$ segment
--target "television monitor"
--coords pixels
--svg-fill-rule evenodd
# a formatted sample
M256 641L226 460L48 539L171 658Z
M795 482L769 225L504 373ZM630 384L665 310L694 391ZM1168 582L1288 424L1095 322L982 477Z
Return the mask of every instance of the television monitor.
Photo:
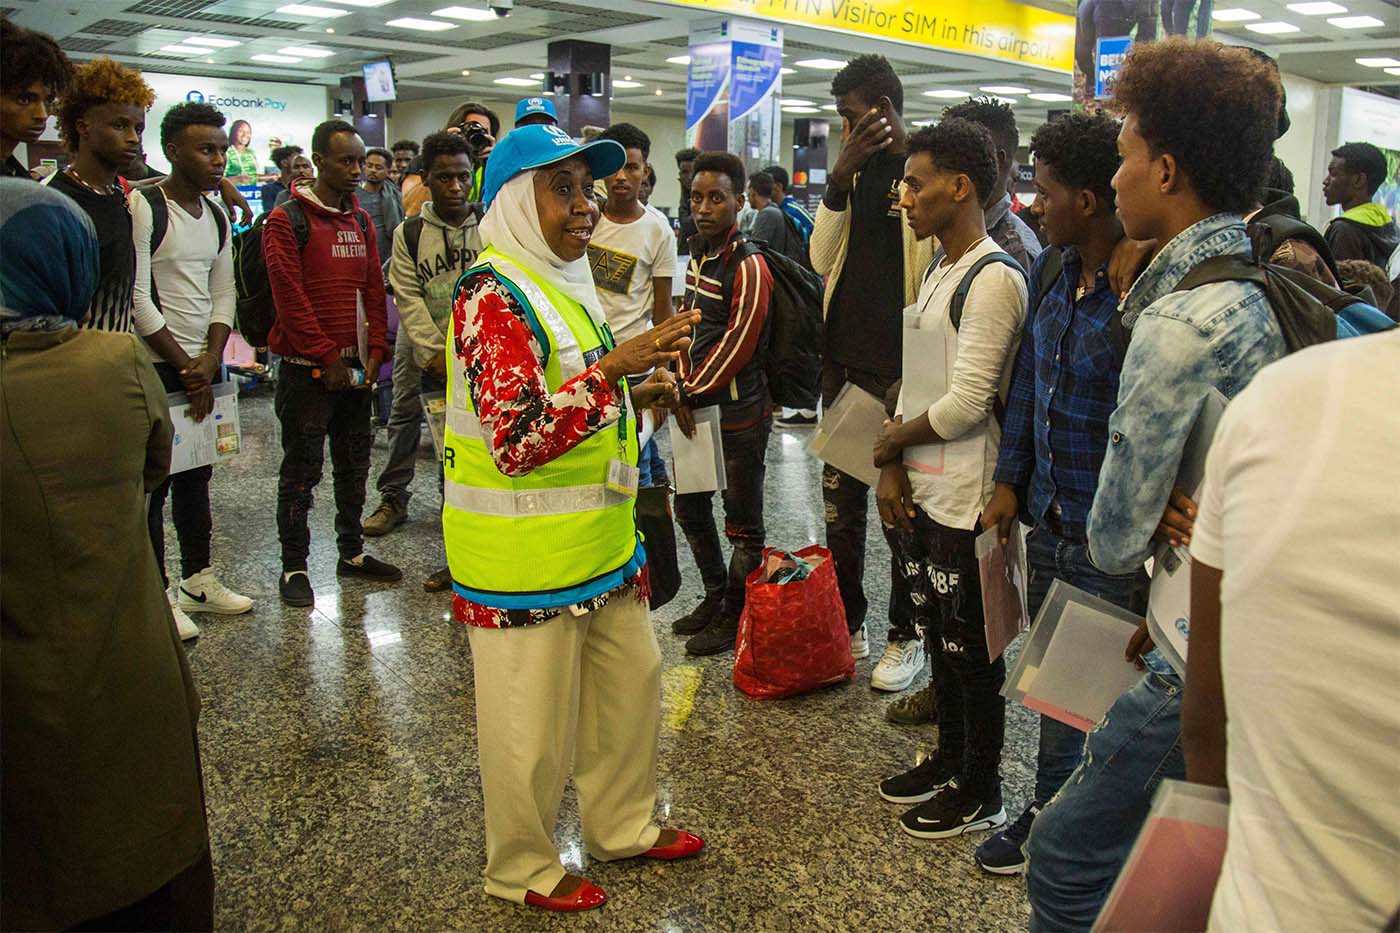
M362 66L366 90L366 99L371 102L383 102L396 100L395 82L392 63L388 60L366 63Z

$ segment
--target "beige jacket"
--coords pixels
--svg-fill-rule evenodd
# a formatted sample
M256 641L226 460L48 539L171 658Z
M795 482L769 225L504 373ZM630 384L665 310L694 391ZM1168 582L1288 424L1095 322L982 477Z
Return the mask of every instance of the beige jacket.
M827 280L823 301L823 313L825 317L846 261L851 221L849 198L846 209L839 212L830 209L824 202L819 206L809 244L811 262L815 271ZM906 307L917 301L923 276L932 261L937 244L935 237L919 242L906 223L903 227L904 255L904 302ZM861 173L856 173L852 187L860 185Z

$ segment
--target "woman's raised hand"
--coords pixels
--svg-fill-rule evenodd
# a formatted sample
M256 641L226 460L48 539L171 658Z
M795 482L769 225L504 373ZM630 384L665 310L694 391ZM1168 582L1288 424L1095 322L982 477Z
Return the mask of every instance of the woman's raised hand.
M690 344L689 333L700 318L699 310L679 313L644 333L617 346L599 361L598 367L608 381L614 383L625 376L644 374L659 366L664 367L675 361Z

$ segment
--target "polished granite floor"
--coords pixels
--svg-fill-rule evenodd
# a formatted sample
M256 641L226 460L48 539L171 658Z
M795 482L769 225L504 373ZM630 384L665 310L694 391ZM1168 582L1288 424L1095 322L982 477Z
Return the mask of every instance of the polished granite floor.
M590 863L580 854L577 806L567 795L556 837L567 862L609 891L607 906L584 915L558 916L493 899L482 892L483 839L469 647L465 631L449 619L450 597L424 593L420 579L442 563L430 445L424 442L409 524L369 545L372 553L403 566L407 578L395 587L336 582L329 464L312 515L315 610L285 610L276 599L278 556L274 511L279 445L267 392L243 398L244 452L214 472L215 568L226 584L259 600L253 614L235 619L199 618L204 635L186 645L203 702L200 729L217 886L216 926L222 930L843 930L1024 930L1029 915L1022 879L986 876L970 860L979 836L940 842L915 840L897 829L900 810L877 797L877 780L906 767L935 739L933 727L894 727L882 718L890 696L870 690L869 673L884 644L884 613L872 611L872 653L848 685L781 702L753 702L735 691L730 680L731 656L689 659L668 624L698 599L693 570L679 598L655 615L665 668L659 802L662 821L701 833L710 846L698 859L678 863ZM806 431L777 430L771 442L766 492L770 543L796 547L822 539L817 465L802 451ZM1033 772L1035 724L1024 708L1010 708L1004 767L1007 810L1013 819L1025 802ZM868 583L874 607L888 599L887 554L872 507ZM386 452L378 438L371 486Z

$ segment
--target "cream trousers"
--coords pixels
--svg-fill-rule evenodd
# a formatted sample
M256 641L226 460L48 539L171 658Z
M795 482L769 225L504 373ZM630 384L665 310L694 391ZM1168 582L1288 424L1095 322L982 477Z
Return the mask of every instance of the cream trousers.
M543 624L507 629L469 628L469 640L473 658L480 767L485 809L487 857L484 888L488 894L522 903L529 889L547 897L566 874L552 840L558 812L571 766L582 818L584 846L589 855L605 861L635 856L654 846L661 830L652 820L655 803L660 693L660 653L646 604L631 589L617 592L604 608L577 618L567 612Z

